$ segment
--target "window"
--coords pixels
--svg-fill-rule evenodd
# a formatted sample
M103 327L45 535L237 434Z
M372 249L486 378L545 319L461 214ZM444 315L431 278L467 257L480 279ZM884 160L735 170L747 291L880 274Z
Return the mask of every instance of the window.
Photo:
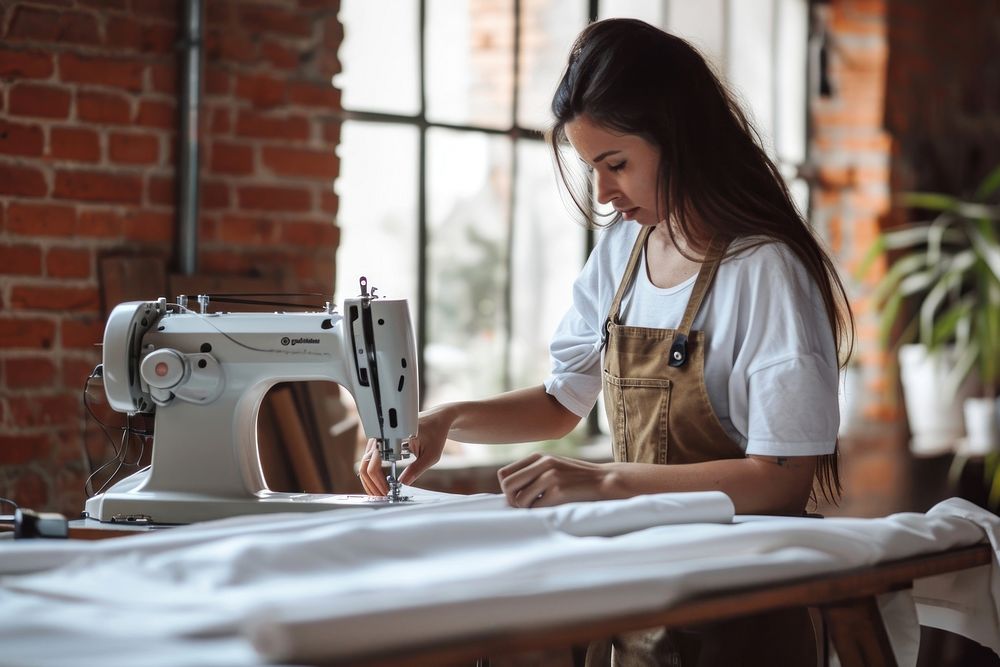
M548 372L548 339L570 302L571 285L593 242L592 236L577 225L561 199L542 132L549 121L548 105L573 39L590 19L632 15L679 34L696 44L744 100L769 148L794 181L794 167L805 159L807 0L342 0L340 15L346 35L339 55L344 69L335 82L343 92L344 118L339 179L341 244L337 260L337 302L357 293L360 274L385 295L409 298L419 344L423 405L481 396L542 381ZM793 189L804 209L809 189L793 181Z

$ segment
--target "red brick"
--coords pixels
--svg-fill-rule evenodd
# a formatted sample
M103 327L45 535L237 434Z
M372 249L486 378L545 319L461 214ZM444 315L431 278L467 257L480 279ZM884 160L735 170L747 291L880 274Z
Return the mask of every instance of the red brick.
M81 90L77 92L77 116L80 120L97 123L129 124L131 116L131 103L127 97L119 94Z
M275 78L262 75L242 75L237 77L236 90L236 96L248 100L255 106L261 108L274 107L285 103L287 96L287 90L285 82Z
M297 4L300 9L313 10L321 9L335 12L338 11L339 5L339 0L298 0Z
M135 175L88 171L57 171L55 177L55 186L53 196L57 198L91 201L140 204L142 195L142 178Z
M132 91L141 91L143 75L145 65L141 62L133 60L103 57L83 56L71 53L61 53L59 57L60 80L67 82L104 85L122 88Z
M233 15L232 9L228 0L214 0L206 6L206 23L211 26L228 23L232 21Z
M156 92L172 94L176 94L178 90L177 81L177 67L172 63L152 63L150 66L152 89Z
M0 153L12 155L31 156L40 156L44 145L44 134L39 126L10 123L0 119Z
M276 116L250 111L240 111L237 122L236 131L238 135L258 138L292 140L308 140L310 136L310 129L309 120L303 116Z
M238 193L239 207L243 209L251 209L277 211L308 211L311 207L311 197L309 191L299 188L264 186L246 186L239 189Z
M174 216L170 214L144 211L125 216L124 225L125 238L145 242L168 242L172 240L174 235Z
M324 50L335 54L341 46L344 38L343 25L336 15L331 15L326 18L323 23L323 42Z
M123 231L123 221L120 215L113 211L104 209L89 209L79 210L76 228L77 234L82 236L104 238L112 238L121 236Z
M321 84L305 83L289 83L288 88L288 98L291 103L306 106L313 106L334 109L341 109L341 92L328 83Z
M34 168L0 164L0 194L33 197L41 197L46 195L49 190L42 172Z
M140 24L131 17L112 16L107 19L105 31L105 46L113 47L116 51L125 50L140 50L142 42L142 30Z
M20 79L29 78L38 78L42 79L49 78L54 70L54 65L52 55L35 51L18 51L0 48L0 78Z
M12 421L18 426L30 428L34 427L75 424L80 417L81 405L81 395L76 391L46 396L12 397L9 400Z
M24 275L41 276L41 251L39 247L34 245L20 245L0 244L0 275Z
M64 89L42 84L17 84L10 89L9 105L10 113L14 115L31 116L49 118L67 118L69 114L71 95Z
M112 133L109 138L109 157L113 162L127 164L152 164L157 162L159 158L159 138L153 135L141 134Z
M240 23L254 33L273 33L297 37L310 37L312 33L312 23L309 18L299 12L286 10L278 8L241 4L238 7L238 14Z
M52 127L50 137L50 157L58 159L74 160L84 162L99 162L101 155L100 141L97 132L88 129L73 127Z
M172 21L177 20L181 17L179 4L177 0L133 0L132 5L133 11L139 14Z
M48 504L50 499L48 486L44 479L36 472L29 470L25 470L20 472L13 482L11 489L7 494L21 506L41 510L49 510Z
M317 248L335 248L339 242L340 230L332 222L320 221L304 221L302 222L284 222L281 227L281 241L299 246Z
M330 189L325 189L321 192L320 207L321 210L327 213L336 214L339 209L339 196Z
M205 86L206 95L211 96L215 95L220 96L228 96L231 94L232 82L232 77L226 72L213 67L206 67Z
M127 0L77 0L77 4L84 7L106 10L123 10L127 9Z
M230 192L229 188L225 183L214 181L203 181L201 192L201 203L204 208L211 209L224 209L230 207Z
M48 357L28 357L26 358L9 358L4 361L4 378L8 389L21 389L43 387L52 384L56 376L56 366Z
M150 176L148 183L148 203L153 204L168 205L172 205L176 204L177 195L175 187L175 180L171 177Z
M75 225L75 212L74 207L49 204L37 204L17 202L13 202L8 206L7 217L7 228L9 233L30 236L72 236Z
M61 343L64 348L81 349L92 349L103 341L104 326L100 320L92 319L87 320L65 319L61 323Z
M211 147L211 155L210 168L213 172L229 174L250 174L254 172L253 148L251 146L215 141Z
M21 39L36 42L55 42L93 45L99 42L99 32L96 18L93 14L69 11L57 12L22 6L15 8L7 35L7 39Z
M261 55L276 68L283 69L294 69L298 67L300 63L300 58L299 53L273 40L267 40L262 43L261 48Z
M240 63L256 63L259 59L257 51L257 43L243 32L234 32L228 29L210 31L207 36L205 50L207 59L211 62Z
M212 134L217 135L226 135L230 133L232 125L231 118L231 111L227 108L218 108L211 111L211 117L210 126Z
M201 263L203 267L202 271L221 274L241 274L251 271L258 265L257 258L243 252L235 252L226 250L220 251L214 251L206 250L201 253Z
M172 53L178 38L177 25L162 24L146 25L142 31L142 51L145 53Z
M47 276L58 278L89 278L92 274L91 263L91 251L86 249L68 248L51 248L47 251L45 259Z
M279 175L306 177L320 179L335 179L339 172L339 159L332 150L324 151L266 146L262 150L262 158L263 164Z
M277 226L270 218L256 218L237 216L224 216L220 222L217 234L218 240L233 244L243 244L252 245L273 244L277 239Z
M167 129L174 129L177 125L177 116L175 107L173 103L144 100L140 103L135 122L137 125Z
M77 359L64 357L61 362L60 375L60 379L63 386L71 387L83 385L92 372L97 362L89 359ZM97 397L98 385L92 384L90 388L91 395Z
M29 310L76 311L85 312L96 312L99 307L98 290L94 287L61 287L16 285L12 288L11 297L11 307L16 309Z
M8 348L51 349L55 336L55 323L49 320L5 317L0 316L0 347Z
M0 435L0 466L9 465L22 465L36 460L48 458L51 449L48 437L44 435ZM39 508L38 496L36 492L26 493L27 485L17 484L23 490L11 494L13 500L23 507Z
M40 42L52 42L56 41L59 29L60 12L40 9L23 5L15 7L6 36L7 39L25 39Z
M330 120L323 123L323 138L325 141L333 146L340 145L342 124L340 120Z

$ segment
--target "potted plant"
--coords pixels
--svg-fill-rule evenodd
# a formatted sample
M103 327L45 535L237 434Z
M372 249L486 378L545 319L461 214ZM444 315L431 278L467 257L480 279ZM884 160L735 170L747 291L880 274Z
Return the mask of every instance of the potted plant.
M970 199L930 192L904 194L901 202L910 208L933 212L934 218L883 232L862 263L860 271L866 274L875 258L890 251L890 268L877 285L873 297L880 314L880 332L884 342L894 336L899 358L905 403L913 437L911 444L916 454L943 453L960 441L964 432L963 451L979 455L1000 447L996 402L1000 370L1000 208L995 202L1000 191L1000 167L989 174ZM951 423L936 423L934 419L950 417Z

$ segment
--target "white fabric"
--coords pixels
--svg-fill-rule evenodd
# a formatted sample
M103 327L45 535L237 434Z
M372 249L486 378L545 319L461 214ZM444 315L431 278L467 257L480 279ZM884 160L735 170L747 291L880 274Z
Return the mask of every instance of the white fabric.
M692 595L825 573L977 543L1000 536L1000 519L956 498L925 514L900 514L880 519L732 518L732 505L722 493L709 492L650 496L534 510L511 509L496 495L362 513L343 509L319 514L249 517L94 543L8 542L0 547L0 665L59 665L74 661L110 665L255 665L267 660L324 661L485 631L534 628L544 622L569 622L661 608ZM981 634L972 638L998 650L996 565L971 571L969 590L948 591L919 605L955 609L961 628ZM913 627L889 628L892 638L914 636ZM984 619L965 619L974 608Z
M750 454L782 456L831 454L839 426L837 358L833 338L819 289L786 245L771 243L754 249L746 249L720 264L713 286L694 321L694 330L705 330L708 340L705 364L706 387L710 403L728 434ZM581 418L590 412L601 390L601 332L640 226L620 223L603 232L573 288L573 304L557 329L550 346L553 373L544 381L547 391ZM696 278L669 289L658 288L649 281L644 258L622 306L622 321L625 325L658 328L676 328L680 323Z

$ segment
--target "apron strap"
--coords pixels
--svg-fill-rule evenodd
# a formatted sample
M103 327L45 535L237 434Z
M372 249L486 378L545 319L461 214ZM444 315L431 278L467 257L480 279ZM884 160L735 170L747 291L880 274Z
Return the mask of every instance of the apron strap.
M716 236L710 241L706 255L706 260L699 272L679 327L675 332L668 365L674 367L680 367L686 363L688 355L687 343L693 322L705 297L709 291L713 282L728 242Z
M646 240L654 228L650 226L644 226L640 231L632 250L622 278L609 310L608 315L602 328L602 335L601 348L603 349L607 342L609 325L613 322L617 324L619 320L621 303L634 277L635 270L645 246Z

